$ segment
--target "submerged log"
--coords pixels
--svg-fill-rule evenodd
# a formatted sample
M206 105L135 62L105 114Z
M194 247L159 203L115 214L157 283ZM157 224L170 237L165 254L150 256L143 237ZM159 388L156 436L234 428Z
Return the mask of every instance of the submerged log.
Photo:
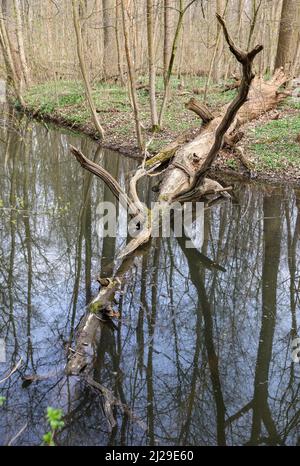
M123 260L116 273L112 278L102 282L102 285L98 294L87 307L86 312L79 323L75 333L76 344L76 348L70 352L66 368L67 375L78 375L83 372L87 365L93 363L93 344L97 338L97 334L101 332L103 325L109 325L110 321L110 310L116 294L120 289L126 275L131 268L133 264L135 257L133 256ZM143 255L145 251L139 251L136 255Z

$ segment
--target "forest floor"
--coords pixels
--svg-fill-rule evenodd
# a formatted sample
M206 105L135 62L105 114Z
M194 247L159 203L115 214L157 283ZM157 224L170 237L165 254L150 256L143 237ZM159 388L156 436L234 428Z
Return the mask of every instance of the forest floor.
M267 113L257 120L251 122L243 127L245 135L240 144L244 149L244 153L253 165L252 178L279 181L289 180L300 181L300 143L297 137L300 132L300 99L287 98L277 109ZM80 82L59 80L36 85L30 88L25 95L26 110L29 114L47 121L51 121L95 137L96 135L86 103L83 88ZM193 96L202 102L206 78L192 77L183 77L184 84L174 77L172 81L172 88L170 101L166 110L162 131L152 134L151 128L148 88L138 90L140 109L148 151L154 153L173 140L182 132L199 128L199 118L192 112L186 109L184 104ZM105 139L103 146L131 156L137 155L135 128L131 107L128 97L127 89L116 84L93 84L93 96L100 121L105 130ZM224 92L225 83L221 82L216 85L210 86L207 95L206 104L215 113L225 104L232 100L236 91L232 90ZM223 171L234 176L239 174L245 177L250 176L242 167L233 152L222 150L215 164L215 169ZM157 88L158 109L162 101L163 91L163 81L158 77ZM140 85L146 84L145 78L139 78Z

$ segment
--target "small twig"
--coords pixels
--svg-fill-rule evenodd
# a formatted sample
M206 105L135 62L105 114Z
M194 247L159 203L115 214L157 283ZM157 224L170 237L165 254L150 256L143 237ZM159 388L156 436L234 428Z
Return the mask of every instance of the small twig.
M112 411L112 406L116 406L120 407L123 411L147 433L147 425L143 421L138 418L127 404L122 403L120 399L116 398L112 392L101 384L96 381L90 377L84 378L88 384L93 387L99 390L105 400L105 405L104 407L106 415L107 415L109 424L113 427L115 424L115 420Z
M18 432L8 443L8 444L6 445L11 446L16 439L22 434L27 427L28 425L27 421L25 424Z
M7 376L5 377L1 380L0 379L0 383L2 383L7 380L17 371L20 366L22 362L22 358L20 358L20 360Z

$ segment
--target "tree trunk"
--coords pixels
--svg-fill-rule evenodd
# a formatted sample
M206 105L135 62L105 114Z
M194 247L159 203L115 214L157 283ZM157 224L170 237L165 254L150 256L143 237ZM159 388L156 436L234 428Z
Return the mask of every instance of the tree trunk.
M103 50L104 55L103 60L103 70L104 78L107 79L112 76L116 73L116 69L114 69L115 57L115 35L113 22L114 4L114 0L102 0L103 10Z
M96 129L99 133L102 140L104 137L104 130L99 122L95 106L92 95L92 90L89 81L88 74L84 57L82 36L81 29L79 21L78 4L78 0L72 0L73 12L73 19L77 42L77 51L81 72L83 79L87 100L90 108L91 113Z
M134 116L138 143L140 150L143 151L144 149L144 143L142 131L141 126L141 122L138 104L138 100L135 86L136 80L135 70L134 65L132 61L130 50L130 42L127 21L126 17L129 13L129 0L123 0L121 4L122 8L123 32L124 34L125 48L127 63L129 77L130 93Z
M206 81L204 95L203 100L206 101L208 89L213 73L214 69L214 65L217 54L222 36L222 30L219 24L217 27L217 34L216 41L213 53L210 64L208 75ZM226 12L228 4L228 0L226 0L226 3L223 12L222 16L224 16ZM218 14L221 14L221 8L222 6L220 2L218 2L218 10L219 8Z
M155 64L154 43L153 17L153 0L147 0L147 28L148 50L148 64L149 68L150 102L151 115L152 129L154 131L158 129L158 120L156 100L156 68Z
M279 197L266 195L263 204L264 226L264 250L262 276L261 280L262 284L262 319L255 372L253 403L253 410L250 445L257 445L262 429L263 422L271 444L276 445L279 440L279 436L276 430L275 424L272 418L268 403L269 391L269 375L275 329L277 309L277 286L280 257L282 228L281 225L281 202Z
M224 114L228 107L226 106L221 110L221 115L216 117L203 127L198 136L178 149L174 158L175 164L170 167L163 180L160 191L160 197L166 200L170 200L182 191L188 188L190 184L190 178L203 167L216 136L216 131ZM279 87L287 81L287 78L281 70L278 70L268 82L258 77L253 80L247 101L238 112L237 115L228 132L229 135L235 131L242 125L258 117L262 114L276 106L286 95L278 92ZM186 166L186 173L175 165L176 164ZM192 176L187 176L188 172Z
M164 0L164 38L163 59L163 68L164 82L166 82L169 61L170 61L171 39L171 0Z
M185 105L186 108L196 113L202 120L204 124L205 124L214 119L214 116L206 106L202 103L198 101L194 98L191 98Z
M116 16L115 21L115 33L116 37L117 55L118 70L120 82L123 87L125 84L123 72L123 63L122 59L120 43L119 30L119 0L115 0L115 12Z
M25 51L23 33L22 21L21 12L21 5L20 0L14 0L14 6L16 18L16 31L18 46L18 50L23 77L25 85L28 86L29 82L29 71L26 58Z
M22 94L21 76L19 74L17 68L17 63L14 58L13 51L11 43L6 26L4 18L3 5L3 3L0 7L0 44L3 54L9 84L12 84L13 89L15 94L18 99L20 104L25 108L25 105Z
M166 74L165 81L165 86L162 105L161 106L159 114L159 118L158 123L160 128L161 127L166 106L169 95L169 90L171 77L174 66L175 59L177 50L180 33L183 23L184 16L189 7L196 1L192 0L184 7L184 1L180 0L179 7L179 15L174 36L172 46L171 54Z
M294 39L294 32L297 28L297 22L299 19L299 0L283 0L282 7L280 24L279 31L277 50L275 62L275 69L282 67L287 71L291 69L292 63L292 59L294 55L295 46Z

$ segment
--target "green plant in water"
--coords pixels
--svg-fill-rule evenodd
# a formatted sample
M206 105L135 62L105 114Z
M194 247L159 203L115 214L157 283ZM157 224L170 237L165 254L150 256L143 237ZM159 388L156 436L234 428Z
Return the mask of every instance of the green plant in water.
M47 408L47 413L46 418L50 426L51 430L44 435L43 438L44 443L49 446L55 446L54 437L58 430L64 427L64 421L62 420L63 414L62 410L61 409L57 409L50 407Z
M4 404L6 400L6 397L2 396L0 396L0 406L1 408Z

